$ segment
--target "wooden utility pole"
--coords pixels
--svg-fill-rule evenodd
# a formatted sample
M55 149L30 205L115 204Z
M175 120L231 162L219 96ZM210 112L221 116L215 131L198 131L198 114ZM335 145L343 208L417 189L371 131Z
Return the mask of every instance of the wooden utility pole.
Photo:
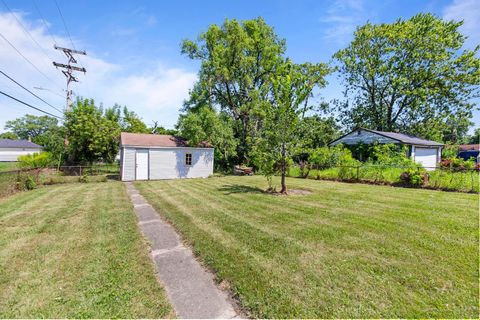
M66 106L65 111L70 111L72 103L72 91L70 88L70 82L78 82L78 80L73 74L74 71L78 71L81 72L86 73L86 69L83 67L78 67L73 64L77 64L77 60L74 58L74 54L86 55L86 51L82 51L73 49L65 48L54 45L55 50L60 50L64 52L68 59L68 63L64 64L55 62L53 62L53 65L58 68L63 68L62 72L66 77L67 81L66 96Z

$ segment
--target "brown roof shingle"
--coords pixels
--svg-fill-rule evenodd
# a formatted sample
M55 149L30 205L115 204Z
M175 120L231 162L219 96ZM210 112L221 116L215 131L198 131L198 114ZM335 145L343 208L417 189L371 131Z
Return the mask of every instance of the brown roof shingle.
M140 146L163 147L188 147L187 142L183 138L175 136L169 135L144 134L138 133L133 133L121 132L121 140L120 142L122 146Z

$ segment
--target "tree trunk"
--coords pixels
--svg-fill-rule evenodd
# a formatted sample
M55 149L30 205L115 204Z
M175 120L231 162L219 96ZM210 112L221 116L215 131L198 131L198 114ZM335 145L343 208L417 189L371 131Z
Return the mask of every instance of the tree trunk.
M282 169L281 178L281 189L280 193L283 194L287 194L286 180L285 165Z

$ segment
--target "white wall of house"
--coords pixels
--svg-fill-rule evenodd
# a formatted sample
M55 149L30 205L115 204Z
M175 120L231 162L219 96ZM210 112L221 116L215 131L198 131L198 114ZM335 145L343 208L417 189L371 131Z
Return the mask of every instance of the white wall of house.
M205 178L213 174L213 167L214 157L212 148L191 148L183 147L161 148L144 148L124 147L121 152L122 176L122 181L129 181L143 179L148 180L187 178ZM191 165L186 164L186 154L191 154ZM147 178L143 175L147 171Z
M42 152L42 148L0 148L0 162L14 162L18 161L18 157L20 156L27 155L35 153L39 153Z

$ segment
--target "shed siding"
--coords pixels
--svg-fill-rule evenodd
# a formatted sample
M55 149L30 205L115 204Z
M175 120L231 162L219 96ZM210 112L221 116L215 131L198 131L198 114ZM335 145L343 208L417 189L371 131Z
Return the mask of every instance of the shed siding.
M14 162L18 161L18 157L20 156L27 155L35 153L39 153L42 152L42 149L26 148L3 148L1 149L0 150L0 162Z
M375 133L364 130L360 130L360 134L358 134L358 130L350 133L336 141L330 144L335 145L342 143L348 145L354 145L359 143L370 144L375 142L388 144L389 143L399 143L398 141Z
M187 178L205 178L209 176L213 173L213 149L202 149L180 148L160 148L156 149L152 148L150 151L150 179L164 179ZM192 165L188 167L185 163L185 156L188 152L192 154Z
M130 181L135 180L135 163L136 149L134 148L123 148L122 161L122 181Z

